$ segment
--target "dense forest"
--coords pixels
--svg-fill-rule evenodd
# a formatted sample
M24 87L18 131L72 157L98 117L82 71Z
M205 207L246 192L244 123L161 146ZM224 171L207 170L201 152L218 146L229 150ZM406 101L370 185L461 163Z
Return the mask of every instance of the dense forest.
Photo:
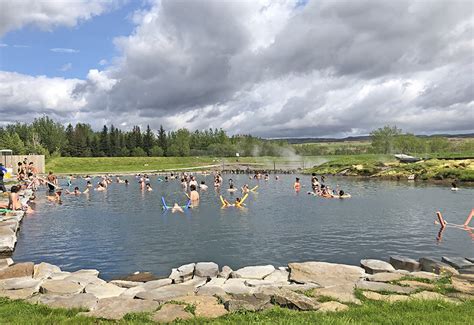
M145 156L235 156L237 152L241 156L287 156L293 154L308 156L313 155L380 153L386 154L395 153L469 152L474 152L474 141L470 140L455 142L443 137L420 138L412 134L403 133L398 127L387 126L375 130L370 134L371 142L354 142L330 144L322 143L291 145L285 140L268 140L248 135L237 135L229 136L223 129L214 129L190 131L184 128L174 131L167 131L162 127L154 132L148 125L145 131L134 125L131 130L125 131L113 126L103 126L102 130L93 130L90 125L81 123L65 126L46 116L36 119L31 123L15 123L0 128L0 149L11 149L16 154L43 154L47 156L100 157Z

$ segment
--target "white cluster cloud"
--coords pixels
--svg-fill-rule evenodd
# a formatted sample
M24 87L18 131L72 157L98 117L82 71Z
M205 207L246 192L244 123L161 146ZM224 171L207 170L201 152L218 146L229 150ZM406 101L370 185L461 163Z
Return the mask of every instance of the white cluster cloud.
M103 60L104 70L90 70L86 81L60 79L73 88L62 89L72 105L57 114L65 122L81 120L99 127L101 123L113 123L117 125L148 124L156 128L161 124L168 128L223 128L232 133L249 133L270 137L293 136L336 136L366 134L376 127L391 123L411 132L472 132L474 121L473 41L474 15L470 3L460 0L447 2L433 1L310 1L305 5L293 0L272 1L268 0L232 2L212 0L177 1L161 0L152 3L148 9L136 12L133 18L137 26L132 34L114 41L121 54L109 64ZM0 91L0 111L4 110L3 95ZM72 114L71 107L80 107L80 114ZM47 111L36 104L36 113Z
M50 30L55 27L60 26L74 27L80 20L87 20L104 12L116 2L113 0L86 0L82 1L54 0L44 1L46 0L0 0L0 37L9 31L21 28L28 25L35 26L43 30Z

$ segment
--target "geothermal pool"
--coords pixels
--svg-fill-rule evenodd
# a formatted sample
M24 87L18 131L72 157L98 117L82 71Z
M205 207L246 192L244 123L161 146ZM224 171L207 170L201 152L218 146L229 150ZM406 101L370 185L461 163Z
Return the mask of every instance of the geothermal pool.
M258 193L248 196L245 209L228 208L222 210L218 195L212 186L212 176L198 176L198 181L205 180L210 187L207 192L201 192L201 205L183 214L163 213L161 201L163 195L169 203L177 201L183 204L186 200L178 181L165 183L152 176L153 192L141 192L134 176L128 177L130 185L112 184L106 192L92 192L88 195L75 196L65 195L61 205L45 202L45 191L39 190L35 213L24 218L13 259L17 261L49 262L69 271L84 268L98 269L106 280L138 271L150 271L158 275L168 275L171 268L190 262L211 261L234 268L250 265L272 264L278 266L297 261L313 260L357 264L361 258L387 259L390 254L399 254L411 257L452 255L471 256L474 250L474 241L466 231L448 228L443 234L441 242L437 240L439 227L433 224L436 210L441 210L449 222L462 224L474 203L474 188L464 188L454 193L448 187L430 184L328 177L325 184L338 185L353 197L346 200L317 198L306 194L310 181L309 176L299 176L305 186L298 195L291 188L296 175L280 175L278 182L273 175L269 182L251 180L245 175L224 175L224 189L230 177L239 188L246 182L252 186L259 185ZM76 185L83 189L85 180L75 180L71 189ZM221 190L225 197L232 198L226 191Z

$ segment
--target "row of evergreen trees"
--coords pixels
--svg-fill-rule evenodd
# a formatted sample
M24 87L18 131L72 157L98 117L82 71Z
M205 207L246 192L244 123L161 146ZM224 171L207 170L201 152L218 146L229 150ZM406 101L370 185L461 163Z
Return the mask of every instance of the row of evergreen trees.
M143 132L139 126L135 126L129 131L121 130L113 125L109 126L104 125L101 131L94 131L90 125L82 123L70 124L65 127L61 124L46 116L35 119L31 124L21 123L10 124L0 129L0 143L3 148L12 149L15 154L41 154L59 156L88 157L152 156L192 156L196 155L233 156L237 153L244 156L259 155L280 155L281 148L290 146L285 141L269 141L248 135L229 137L223 129L198 130L191 132L184 128L174 131L166 131L162 126L155 132L148 126Z

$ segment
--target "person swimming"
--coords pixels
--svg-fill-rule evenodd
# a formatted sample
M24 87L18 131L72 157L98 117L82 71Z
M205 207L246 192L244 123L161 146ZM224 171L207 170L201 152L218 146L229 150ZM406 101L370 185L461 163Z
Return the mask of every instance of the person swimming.
M195 206L199 204L200 196L196 189L196 187L193 183L191 186L190 184L190 193L189 198L191 201L193 206Z
M56 191L56 192L48 194L47 196L47 200L52 202L61 203L62 203L61 198L62 191Z
M152 187L151 187L150 183L146 183L146 190L149 191L153 191Z
M209 188L208 187L205 183L205 181L201 181L201 184L199 185L200 189L205 191Z
M66 194L73 195L79 195L83 193L78 189L80 188L76 186L72 192L67 189L66 190ZM88 193L89 189L87 187L86 189L83 194Z
M243 194L249 193L250 191L249 186L250 185L246 184L241 188Z
M176 203L175 203L173 207L172 206L171 211L172 213L179 212L184 213L184 211L182 207L178 205L180 204Z
M237 190L237 188L235 188L232 182L229 186L229 189L226 191L231 192L236 192Z
M294 190L297 192L299 192L301 189L300 179L297 177L295 180L295 182L293 186Z
M94 189L97 191L106 191L107 188L104 186L102 182L99 182L97 188Z

